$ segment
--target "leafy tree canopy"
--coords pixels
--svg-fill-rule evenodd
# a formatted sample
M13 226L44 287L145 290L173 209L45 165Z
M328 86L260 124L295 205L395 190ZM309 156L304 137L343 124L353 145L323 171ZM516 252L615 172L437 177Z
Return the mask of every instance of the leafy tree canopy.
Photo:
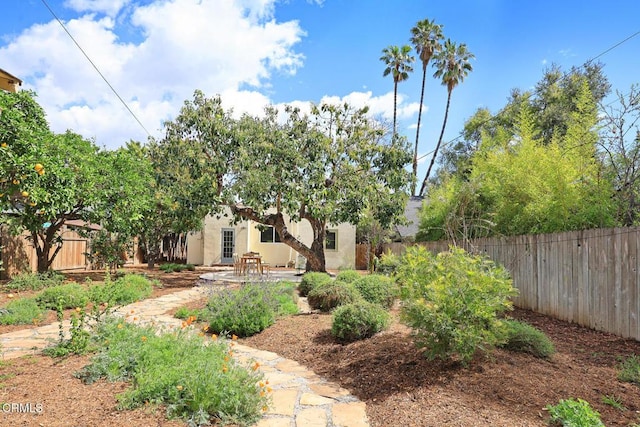
M195 203L208 206L213 213L221 213L224 206L231 210L236 220L249 219L275 228L282 241L307 258L308 270L325 271L324 246L325 229L328 225L345 222L357 224L365 210L372 212L384 227L402 215L411 175L404 169L411 159L405 140L387 135L382 127L368 118L366 109L355 109L347 105L325 105L313 106L308 116L289 106L281 113L272 107L266 109L264 116L254 117L247 115L234 119L231 111L224 111L220 97L206 98L202 92L196 91L193 101L186 101L178 117L166 125L166 137L158 143L180 153L175 161L202 192ZM286 230L286 217L296 221L305 220L310 223L314 236L311 246L306 244Z

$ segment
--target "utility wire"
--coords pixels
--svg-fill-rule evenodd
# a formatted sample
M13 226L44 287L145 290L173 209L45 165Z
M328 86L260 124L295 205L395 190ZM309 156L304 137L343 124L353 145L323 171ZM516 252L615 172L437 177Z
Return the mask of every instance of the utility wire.
M601 57L637 36L640 35L640 31L637 31L619 42L618 42L600 53L594 57L589 59L583 63L580 67L585 67L591 64L592 62ZM508 104L507 106L494 115L479 124L480 127L494 120L506 112L509 108L513 108L515 104ZM442 144L440 148L446 147L452 144L464 136L460 133L458 136ZM526 100L527 99L535 95L539 95L539 89L525 95ZM430 151L417 158L418 161L434 153L435 149ZM569 72L565 72L565 74L558 80L561 81L567 78L572 74ZM617 101L615 100L605 106L609 106Z
M63 23L54 12L49 5L46 0L41 0L42 2L63 29L67 34L100 76L136 121L149 137L151 136L150 132L146 128L124 100L103 74L81 46L79 44Z

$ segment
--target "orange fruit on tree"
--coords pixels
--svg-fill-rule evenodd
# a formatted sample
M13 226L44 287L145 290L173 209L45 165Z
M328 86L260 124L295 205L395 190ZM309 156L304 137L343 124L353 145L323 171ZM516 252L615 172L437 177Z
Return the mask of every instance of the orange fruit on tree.
M27 196L28 198L29 194L27 191L23 191L22 190L21 195L26 198Z
M37 172L41 172L40 171L44 170L44 166L42 164L38 163L34 166L34 170Z

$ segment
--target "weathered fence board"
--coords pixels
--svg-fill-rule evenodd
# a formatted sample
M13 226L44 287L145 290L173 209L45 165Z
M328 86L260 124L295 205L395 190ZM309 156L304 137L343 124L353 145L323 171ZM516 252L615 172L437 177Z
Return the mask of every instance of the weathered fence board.
M511 273L515 287L520 291L514 302L518 306L592 328L640 340L640 227L585 230L562 233L479 239L461 245L470 252L483 254L506 267ZM434 253L448 249L449 241L421 243ZM406 249L403 244L394 243L385 245L385 250L400 254Z

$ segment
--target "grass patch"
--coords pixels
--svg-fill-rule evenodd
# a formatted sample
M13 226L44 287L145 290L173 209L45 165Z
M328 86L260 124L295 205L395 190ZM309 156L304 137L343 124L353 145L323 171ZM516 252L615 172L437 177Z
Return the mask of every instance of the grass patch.
M629 382L634 384L640 387L640 356L632 355L623 361L620 365L618 374L618 378L620 381Z
M626 411L627 409L623 404L621 399L620 399L615 396L611 395L606 395L602 396L602 403L612 407L621 411Z

